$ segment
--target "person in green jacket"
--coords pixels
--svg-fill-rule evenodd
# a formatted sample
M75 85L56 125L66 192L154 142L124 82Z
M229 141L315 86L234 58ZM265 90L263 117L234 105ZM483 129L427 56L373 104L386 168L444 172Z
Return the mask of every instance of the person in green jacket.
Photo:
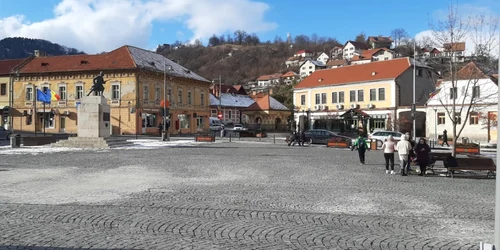
M365 139L360 135L359 135L354 144L354 147L357 149L359 157L360 162L363 166L365 163L365 153L368 148L368 145Z

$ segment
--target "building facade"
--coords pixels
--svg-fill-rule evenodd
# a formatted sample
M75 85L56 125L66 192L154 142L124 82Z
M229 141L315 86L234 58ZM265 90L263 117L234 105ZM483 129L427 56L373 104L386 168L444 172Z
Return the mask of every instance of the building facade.
M427 134L430 139L438 139L445 129L448 131L448 138L452 138L453 124L452 118L453 102L455 100L455 111L457 118L457 131L462 130L459 139L465 137L474 142L487 143L495 143L497 140L497 133L498 79L489 72L484 72L472 62L457 72L457 80L454 88L451 80L446 80L440 81L437 90L428 101L427 106Z
M300 129L322 128L339 132L345 132L351 130L357 130L361 125L368 131L376 129L382 129L397 130L399 126L397 122L403 107L411 106L413 90L413 70L412 63L409 58L402 58L392 60L376 62L365 64L347 66L318 71L314 73L295 86L294 90L295 122ZM422 106L427 101L428 91L434 91L435 79L430 69L423 67L417 67L417 71L425 72L416 78L416 92L418 97L417 104ZM355 112L357 116L362 113L368 115L368 120L366 126L362 125L364 120L354 117ZM346 113L351 115L346 118Z
M12 103L11 86L13 84L14 78L17 74L16 75L16 71L23 63L27 62L30 58L25 59L0 60L0 121L0 125L6 129L11 129L11 121L9 116L11 108Z
M124 46L108 53L96 55L50 56L38 56L19 69L19 75L14 82L13 126L15 130L32 132L63 133L77 133L77 110L82 98L89 93L93 83L93 78L102 71L106 82L103 94L111 108L111 114L112 134L158 134L158 128L163 119L170 119L170 132L174 134L181 133L195 133L209 129L209 90L211 83L202 77L160 55L153 52L130 46ZM36 100L37 89L44 90L48 89L58 94L61 99L44 105ZM161 101L166 99L170 102L169 112L165 118ZM168 81L164 83L164 75Z

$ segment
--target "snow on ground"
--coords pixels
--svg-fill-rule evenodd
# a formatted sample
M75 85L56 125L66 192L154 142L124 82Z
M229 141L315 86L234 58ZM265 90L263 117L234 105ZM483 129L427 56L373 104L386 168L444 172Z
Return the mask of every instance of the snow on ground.
M118 148L116 149L151 149L164 147L193 146L207 144L211 142L196 142L192 140L187 140L169 141L165 141L149 139L133 139L131 140L127 140L135 145Z
M27 154L36 155L40 154L55 153L64 152L77 151L84 150L81 148L68 148L62 147L40 146L33 146L17 148L12 148L9 146L0 146L0 155L8 155Z

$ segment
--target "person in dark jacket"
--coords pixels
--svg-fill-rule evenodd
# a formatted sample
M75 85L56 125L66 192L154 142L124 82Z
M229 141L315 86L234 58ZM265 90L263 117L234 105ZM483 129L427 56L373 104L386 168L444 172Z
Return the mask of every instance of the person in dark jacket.
M416 144L415 140L413 139L412 138L409 132L407 132L406 135L411 145L412 149L410 152L408 157L409 157L407 164L407 173L410 173L411 171L411 163L414 158L415 158L415 154L413 149L415 148Z
M444 146L445 142L448 147L449 147L447 135L447 131L445 128L443 132L442 139L443 141L441 146Z
M366 150L369 150L368 145L365 139L360 134L356 140L354 144L354 146L357 150L359 155L359 159L362 166L363 165L365 164L365 154Z
M430 159L429 154L431 150L425 139L421 138L419 141L419 143L415 146L414 150L418 163L420 167L420 171L421 171L419 175L422 176L425 174L426 168L429 163Z

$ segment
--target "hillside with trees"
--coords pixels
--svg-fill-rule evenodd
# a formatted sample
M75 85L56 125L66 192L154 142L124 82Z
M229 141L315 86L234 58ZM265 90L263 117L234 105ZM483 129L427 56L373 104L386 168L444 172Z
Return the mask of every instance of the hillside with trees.
M157 52L163 55L211 80L217 78L221 75L222 81L226 84L240 84L252 81L262 75L284 72L292 69L287 69L285 63L286 59L294 55L298 50L305 49L311 50L315 52L324 52L328 53L333 47L342 44L334 38L326 37L319 37L314 34L312 36L300 35L285 40L278 36L272 41L261 41L257 35L253 34L248 34L244 31L238 30L231 36L220 36L214 35L210 37L206 46L199 41L196 41L192 44L187 45L179 41L172 44L166 44L158 46Z
M49 55L64 55L83 54L85 53L74 48L71 48L44 40L40 39L36 39L17 37L8 37L0 40L0 60L9 59L18 59L25 58L29 56L33 55L35 50L39 50L43 51Z

